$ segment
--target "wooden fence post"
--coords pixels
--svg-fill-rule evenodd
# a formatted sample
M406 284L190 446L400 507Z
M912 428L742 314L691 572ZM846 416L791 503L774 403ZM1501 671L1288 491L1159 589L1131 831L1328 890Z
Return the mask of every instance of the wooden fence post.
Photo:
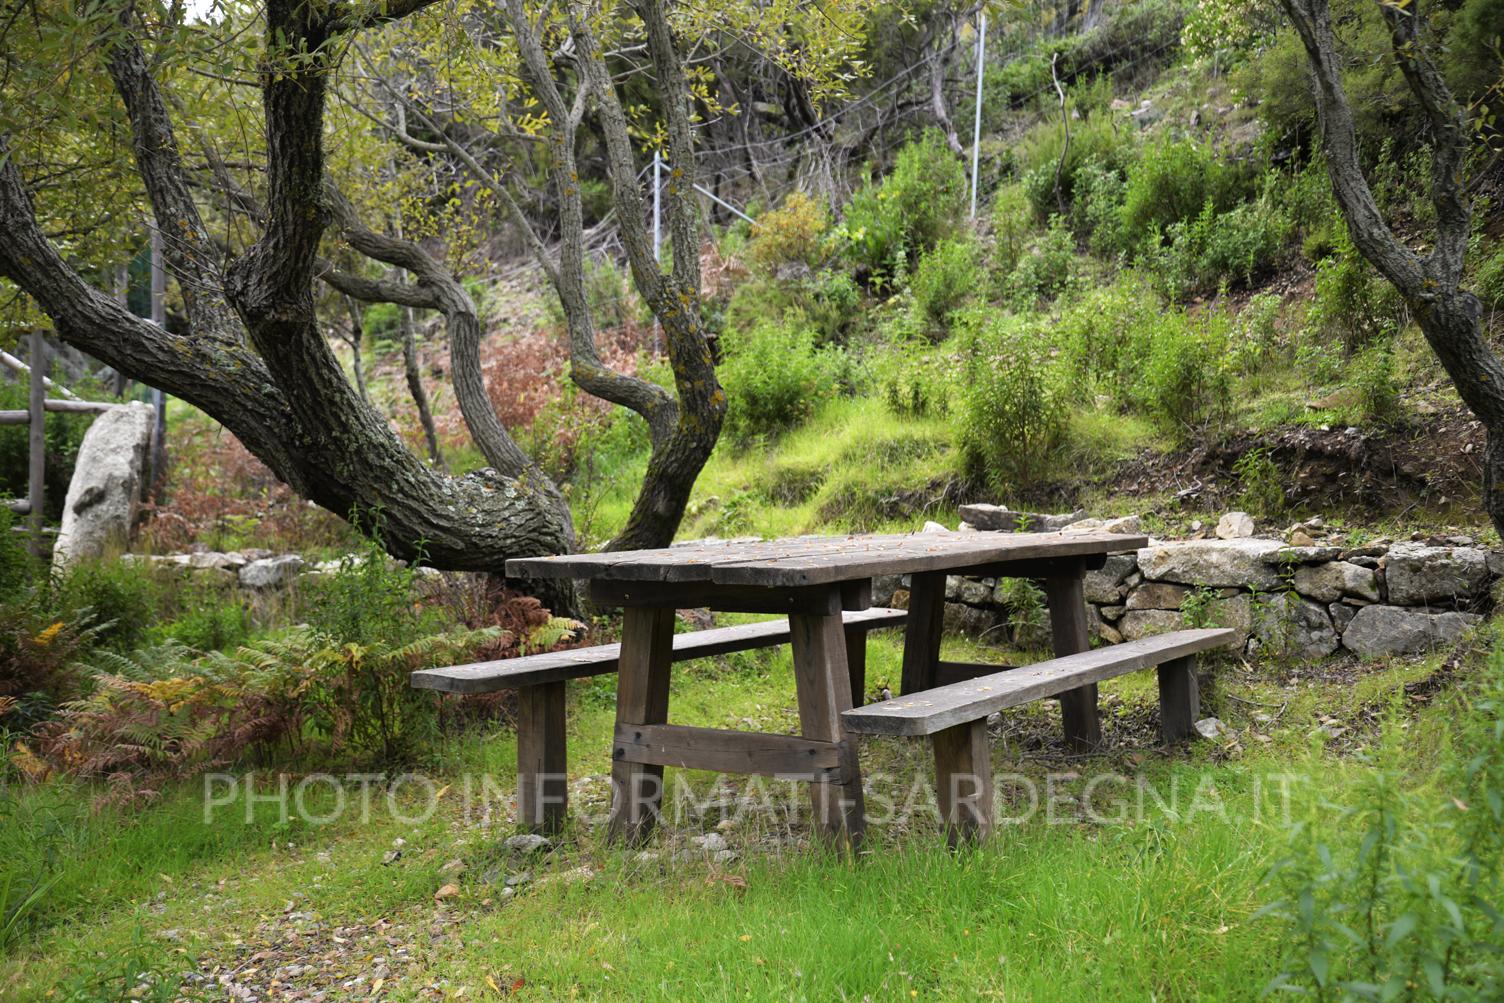
M47 555L43 532L44 524L45 430L46 373L48 369L47 348L43 332L38 328L31 333L29 427L28 518L33 537L33 550L39 559L45 559Z

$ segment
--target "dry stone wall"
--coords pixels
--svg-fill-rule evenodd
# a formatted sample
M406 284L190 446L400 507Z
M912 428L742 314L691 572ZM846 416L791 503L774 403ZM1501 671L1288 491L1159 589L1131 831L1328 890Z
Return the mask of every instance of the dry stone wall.
M1091 627L1100 642L1118 643L1192 625L1224 626L1238 631L1244 651L1311 660L1345 651L1361 656L1422 653L1453 642L1492 609L1494 587L1504 575L1504 551L1489 550L1468 537L1420 538L1404 541L1376 540L1358 547L1328 544L1320 521L1291 528L1283 539L1252 536L1253 522L1245 513L1230 513L1217 524L1218 537L1187 540L1152 540L1147 548L1108 557L1104 566L1087 574L1084 585ZM947 581L946 621L949 628L991 640L1038 646L1049 638L1047 612L1037 608L1038 597L1015 583L984 578L953 577ZM1136 517L1109 520L1026 514L991 505L962 507L961 531L1084 530L1140 533ZM899 578L879 579L874 591L877 602L905 604L907 583Z

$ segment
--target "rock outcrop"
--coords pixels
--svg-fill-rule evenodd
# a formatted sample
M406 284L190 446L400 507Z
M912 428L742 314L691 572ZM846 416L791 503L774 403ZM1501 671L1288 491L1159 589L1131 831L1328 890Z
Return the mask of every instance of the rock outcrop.
M153 410L147 405L135 402L107 410L94 419L82 440L64 505L61 526L53 551L53 568L59 570L81 560L95 559L128 546L138 520L147 486L148 455L153 425Z

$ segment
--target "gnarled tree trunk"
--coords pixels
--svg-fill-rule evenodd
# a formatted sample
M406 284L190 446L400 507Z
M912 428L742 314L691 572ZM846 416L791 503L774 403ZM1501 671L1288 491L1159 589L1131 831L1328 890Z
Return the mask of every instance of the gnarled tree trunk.
M1343 85L1328 0L1280 0L1305 47L1322 139L1334 192L1356 247L1399 292L1465 404L1484 427L1487 439L1483 477L1483 504L1495 528L1504 534L1504 367L1483 336L1481 303L1474 294L1460 287L1471 219L1471 202L1462 173L1470 134L1464 113L1431 58L1425 35L1428 29L1419 1L1409 4L1379 4L1392 36L1393 51L1411 92L1427 116L1432 141L1431 194L1437 220L1432 249L1422 257L1398 238L1383 218L1361 169L1353 114Z
M398 0L368 9L275 0L268 4L263 99L266 113L268 194L262 238L226 270L199 217L164 101L122 4L119 29L104 39L105 60L132 125L134 158L160 229L174 236L165 242L167 263L182 291L190 333L173 334L134 316L112 298L91 287L64 261L42 231L17 162L0 136L0 272L30 294L50 317L64 340L124 373L182 398L220 420L296 492L338 514L378 515L374 527L391 553L451 569L498 572L506 558L564 552L572 546L572 527L556 488L527 458L488 409L491 437L480 445L495 469L454 479L432 469L413 455L347 381L317 322L312 289L319 241L339 201L324 185L322 133L325 86L336 48L328 44L335 35L420 9L428 0ZM563 590L545 597L558 609L573 609L573 594ZM455 311L475 320L466 296ZM478 342L478 324L456 339Z

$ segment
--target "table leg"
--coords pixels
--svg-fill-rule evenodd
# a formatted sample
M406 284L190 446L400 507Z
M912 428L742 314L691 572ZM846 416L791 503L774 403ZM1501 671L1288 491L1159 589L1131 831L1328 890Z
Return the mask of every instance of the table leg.
M617 724L663 724L667 719L674 622L673 608L629 607L625 608L618 673ZM658 817L663 791L663 766L615 761L612 768L613 799L609 827L611 839L639 843L651 834Z
M865 703L866 680L867 648L868 633L865 629L847 628L845 634L846 657L850 690L854 706L861 706Z
M794 614L790 616L791 639L802 734L805 738L838 743L841 765L833 778L815 777L810 785L816 827L826 839L854 848L860 844L865 828L864 801L855 739L845 732L839 715L852 707L842 616Z
M1084 567L1078 564L1046 579L1046 593L1052 628L1054 654L1058 657L1084 651L1089 648L1089 633L1083 589ZM1092 683L1060 694L1066 742L1074 748L1084 750L1095 748L1101 742L1097 685Z
M946 574L942 572L925 572L912 575L904 646L900 692L904 695L935 687L937 680L939 654L944 613Z

